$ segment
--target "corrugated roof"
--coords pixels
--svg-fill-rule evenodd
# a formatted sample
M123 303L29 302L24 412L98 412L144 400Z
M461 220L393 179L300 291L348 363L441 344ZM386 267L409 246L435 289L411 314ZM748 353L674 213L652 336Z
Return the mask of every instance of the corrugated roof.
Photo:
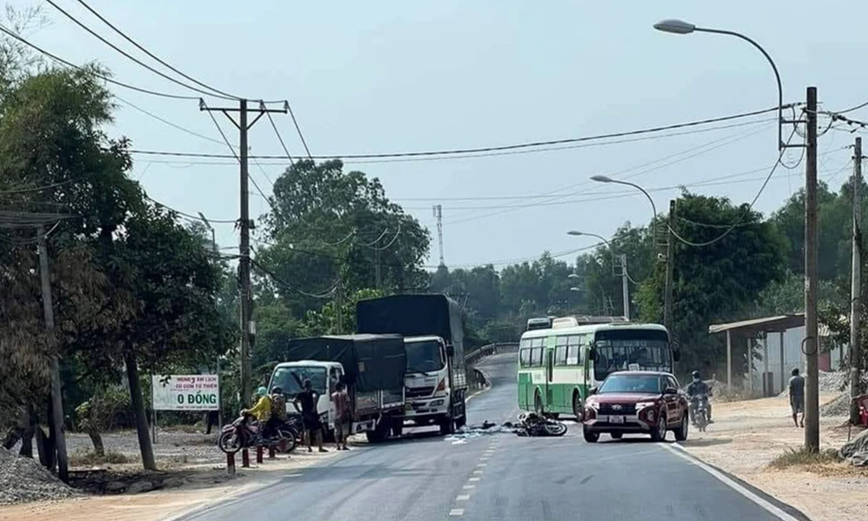
M797 327L803 326L805 318L804 313L797 313L797 314L760 318L728 323L709 325L709 333L711 334L729 331L756 332L774 332L785 331Z

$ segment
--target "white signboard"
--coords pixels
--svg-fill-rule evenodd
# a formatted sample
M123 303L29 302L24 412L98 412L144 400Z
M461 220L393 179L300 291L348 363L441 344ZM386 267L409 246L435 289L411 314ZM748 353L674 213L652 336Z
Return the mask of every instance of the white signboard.
M163 411L202 411L219 410L219 375L165 375L165 376L152 376L153 402L154 410Z

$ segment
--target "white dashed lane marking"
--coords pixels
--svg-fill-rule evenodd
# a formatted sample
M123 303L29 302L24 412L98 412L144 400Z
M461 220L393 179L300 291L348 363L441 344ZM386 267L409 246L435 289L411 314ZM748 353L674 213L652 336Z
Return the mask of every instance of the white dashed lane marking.
M456 497L456 501L466 501L470 499L470 495L459 495Z
M464 512L464 509L451 509L449 515L452 517L463 516Z

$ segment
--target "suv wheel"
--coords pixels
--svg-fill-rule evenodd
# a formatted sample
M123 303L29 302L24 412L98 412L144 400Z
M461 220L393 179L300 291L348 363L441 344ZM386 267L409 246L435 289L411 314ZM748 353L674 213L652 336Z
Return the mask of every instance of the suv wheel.
M583 436L585 441L589 443L596 443L599 439L600 434L596 432L591 431L587 428L583 428Z
M682 413L682 418L680 426L674 430L676 440L680 442L687 440L688 434L689 425L690 423L687 412Z
M667 429L667 424L665 416L661 414L658 419L657 425L654 428L651 433L651 437L652 441L656 442L660 442L665 440Z

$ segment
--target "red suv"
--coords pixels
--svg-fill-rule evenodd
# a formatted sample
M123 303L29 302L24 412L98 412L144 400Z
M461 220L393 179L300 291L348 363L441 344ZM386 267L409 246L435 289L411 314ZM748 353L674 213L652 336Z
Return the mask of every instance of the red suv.
M641 371L612 372L599 387L591 390L591 395L586 399L583 423L584 440L591 443L597 442L601 433L606 433L615 439L619 439L625 434L637 433L650 434L653 441L664 441L667 431L674 431L677 441L687 440L689 423L688 413L689 403L684 393L680 391L677 379L671 374L663 372Z

